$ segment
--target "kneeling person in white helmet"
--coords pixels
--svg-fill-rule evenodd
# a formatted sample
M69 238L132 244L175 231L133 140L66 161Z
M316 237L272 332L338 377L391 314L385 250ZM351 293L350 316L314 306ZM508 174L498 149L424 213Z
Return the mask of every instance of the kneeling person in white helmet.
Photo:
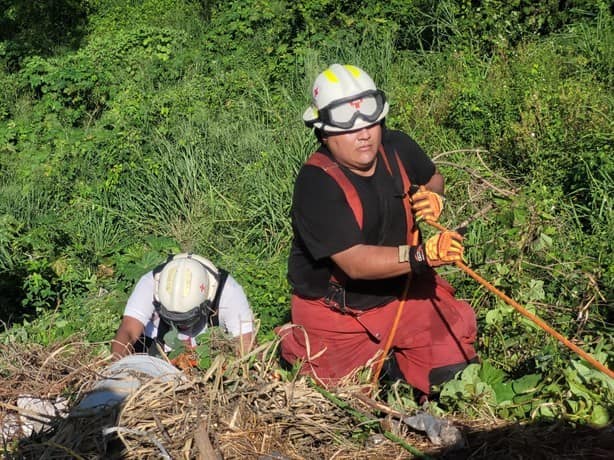
M122 321L111 344L111 351L116 359L135 352L148 353L155 356L162 348L166 353L171 349L164 342L164 335L173 328L177 329L179 338L191 349L197 345L199 335L205 332L209 326L219 326L226 332L237 339L238 352L244 353L252 347L253 325L253 314L243 289L227 271L217 268L208 259L194 254L183 253L171 257L163 264L141 277L128 300Z

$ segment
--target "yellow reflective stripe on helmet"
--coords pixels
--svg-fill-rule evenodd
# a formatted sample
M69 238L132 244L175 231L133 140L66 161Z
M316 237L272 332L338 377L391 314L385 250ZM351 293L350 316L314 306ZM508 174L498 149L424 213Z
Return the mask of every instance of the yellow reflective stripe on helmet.
M184 271L185 275L184 283L183 296L185 297L189 296L191 290L192 280L192 274L191 270L186 270Z
M171 292L173 288L174 280L176 275L177 269L173 266L169 271L169 273L166 279L166 284L165 288L167 292Z
M356 78L357 78L360 76L361 72L362 71L358 68L354 66L350 65L344 65L345 68Z
M340 81L339 80L335 73L328 69L323 72L324 77L326 77L330 82L334 83L338 83Z

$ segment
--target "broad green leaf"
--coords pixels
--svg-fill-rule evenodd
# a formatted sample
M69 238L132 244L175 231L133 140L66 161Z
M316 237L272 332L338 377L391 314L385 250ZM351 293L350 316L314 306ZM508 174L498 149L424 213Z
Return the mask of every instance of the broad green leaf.
M511 382L513 390L516 394L520 394L532 392L536 391L542 377L541 374L529 374L522 377Z
M478 364L469 364L462 372L460 378L462 382L474 384L480 381L479 375L480 365Z
M556 383L552 383L544 387L543 391L552 394L556 395L560 395L562 390L560 385Z
M509 383L500 382L492 385L492 387L495 393L497 403L501 404L505 402L511 402L515 395L511 384Z
M458 380L450 380L444 384L440 394L440 398L449 398L456 399L466 397L470 396L469 395L466 388L467 386L466 384Z
M491 386L484 382L477 382L475 385L475 396L481 397L486 402L493 405L496 403L496 396L495 392Z
M529 283L529 287L525 294L525 298L532 301L539 301L545 299L545 293L543 287L544 281L540 280L531 279Z
M552 246L552 238L546 234L545 233L541 233L540 235L535 241L533 245L534 249L537 251L541 250L545 248L548 248Z
M515 208L513 211L514 222L514 226L519 227L523 226L526 224L527 218L527 210L524 208Z
M530 402L533 398L534 397L532 393L526 393L522 394L516 394L513 398L513 402L516 404L525 404Z
M614 380L605 375L600 371L584 364L584 362L576 361L571 361L572 365L577 371L580 378L585 382L595 381L599 381L606 385L610 390L610 391L614 391ZM602 352L600 353L594 353L593 356L599 361L603 363L606 359L606 354Z
M541 404L537 409L536 414L540 417L550 419L554 418L556 415L551 405L542 403Z
M171 330L167 332L164 336L164 341L168 346L174 350L181 349L184 345L182 341L178 338L178 332L176 328L172 328Z
M595 405L592 413L590 418L590 422L594 425L598 427L602 427L606 426L609 422L609 415L608 410L604 407L600 405Z
M478 374L481 380L492 385L496 383L503 382L505 376L505 372L491 365L489 361L484 360L481 365Z
M541 330L541 329L535 322L530 319L523 316L520 319L522 323L523 324L528 327L535 330ZM527 306L527 311L529 311L534 314L534 309L529 309Z
M565 375L567 379L570 389L575 395L580 396L588 400L601 401L601 397L596 393L587 388L585 385L580 382L580 376L577 374L570 371L565 371Z

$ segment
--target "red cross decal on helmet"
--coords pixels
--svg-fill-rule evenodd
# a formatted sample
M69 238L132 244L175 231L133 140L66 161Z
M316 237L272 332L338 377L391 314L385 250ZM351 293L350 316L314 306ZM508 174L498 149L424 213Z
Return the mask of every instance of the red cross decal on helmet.
M351 101L348 103L353 106L356 110L360 110L360 108L362 104L363 99L362 98Z
M205 292L205 287L204 283L201 283L199 287L199 288L201 292Z
M313 94L314 92L314 97L317 97L319 93L319 89L317 86L315 89L314 87Z

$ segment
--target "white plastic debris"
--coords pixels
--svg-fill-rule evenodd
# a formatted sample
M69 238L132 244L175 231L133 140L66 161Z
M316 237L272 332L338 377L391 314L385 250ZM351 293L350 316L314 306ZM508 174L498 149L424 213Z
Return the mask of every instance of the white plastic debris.
M16 405L19 410L19 414L7 414L1 425L1 431L3 439L13 439L17 437L27 437L42 430L47 425L49 421L55 417L65 417L67 414L67 407L68 403L66 398L58 397L54 400L40 398L29 395L23 395L18 397Z
M181 375L181 371L166 361L152 356L141 354L135 354L126 356L112 364L102 372L104 379L97 382L92 389L70 413L76 416L85 415L94 411L111 407L120 403L128 396L134 392L144 383L154 378L158 379L162 382L166 382L176 378Z

